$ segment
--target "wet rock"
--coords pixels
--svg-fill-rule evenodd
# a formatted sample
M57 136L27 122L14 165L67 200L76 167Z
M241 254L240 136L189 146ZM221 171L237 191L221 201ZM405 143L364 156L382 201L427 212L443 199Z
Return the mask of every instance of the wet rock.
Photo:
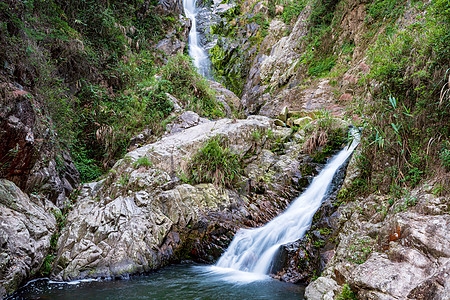
M14 183L4 179L0 179L0 298L15 291L24 281L39 270L47 254L50 247L50 240L52 235L56 230L56 222L54 217L50 210L57 208L47 200L39 198L32 200L17 187ZM41 202L46 202L45 205Z

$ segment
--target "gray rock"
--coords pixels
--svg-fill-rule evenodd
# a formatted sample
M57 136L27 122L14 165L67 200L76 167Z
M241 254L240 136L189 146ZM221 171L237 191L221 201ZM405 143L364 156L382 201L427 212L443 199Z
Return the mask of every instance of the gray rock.
M47 254L50 247L50 240L52 235L56 230L56 221L50 210L57 208L48 201L46 210L42 203L35 203L13 183L4 179L0 179L0 298L15 291L24 281L39 270L43 261Z
M333 300L337 296L340 289L339 285L332 279L328 277L320 277L308 285L305 291L305 298L309 300Z

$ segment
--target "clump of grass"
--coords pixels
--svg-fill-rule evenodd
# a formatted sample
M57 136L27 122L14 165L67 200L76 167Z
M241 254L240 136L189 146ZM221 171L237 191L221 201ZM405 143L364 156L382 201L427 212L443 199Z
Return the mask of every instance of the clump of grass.
M140 157L137 161L133 163L133 167L138 168L142 166L146 167L150 167L152 166L152 162L147 158L149 157Z
M356 300L357 298L353 291L350 288L348 284L344 284L341 294L336 298L339 300Z
M212 183L216 185L231 188L237 183L242 173L242 168L239 155L232 152L230 148L228 148L226 139L220 136L216 136L206 141L201 149L194 155L189 163L186 178L188 182L193 184L204 183Z

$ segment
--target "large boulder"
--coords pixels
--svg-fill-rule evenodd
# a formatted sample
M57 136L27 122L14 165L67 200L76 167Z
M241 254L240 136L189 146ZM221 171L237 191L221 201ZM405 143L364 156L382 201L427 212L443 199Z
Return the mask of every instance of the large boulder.
M47 200L35 197L30 198L25 194L12 182L4 179L0 179L0 298L15 291L22 283L32 275L37 273L49 251L52 234L56 232L56 220L51 210L56 208L52 203Z
M323 290L322 282L333 280L340 285L347 283L357 297L363 299L448 299L450 290L450 238L448 234L450 229L449 198L444 196L438 197L432 194L432 183L428 183L397 200L379 195L372 195L339 207L337 214L333 221L339 233L335 238L336 248L319 280L311 284L306 290L306 299L323 299L324 293L317 296L319 291Z

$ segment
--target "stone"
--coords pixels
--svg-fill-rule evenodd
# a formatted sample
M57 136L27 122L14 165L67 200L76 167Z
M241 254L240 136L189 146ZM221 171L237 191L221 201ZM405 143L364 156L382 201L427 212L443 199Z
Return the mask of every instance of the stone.
M50 248L50 242L52 234L56 232L56 220L50 210L58 208L51 204L45 208L41 205L30 200L30 198L19 189L14 183L4 179L0 179L0 299L13 292L27 279L39 270Z
M308 285L305 291L305 298L309 300L333 300L337 296L340 289L339 285L332 279L328 277L320 277Z
M296 125L302 128L303 127L311 122L312 122L312 118L308 117L304 117L296 119L292 122Z
M278 119L276 119L275 118L274 123L276 126L286 127L286 124L282 121Z

